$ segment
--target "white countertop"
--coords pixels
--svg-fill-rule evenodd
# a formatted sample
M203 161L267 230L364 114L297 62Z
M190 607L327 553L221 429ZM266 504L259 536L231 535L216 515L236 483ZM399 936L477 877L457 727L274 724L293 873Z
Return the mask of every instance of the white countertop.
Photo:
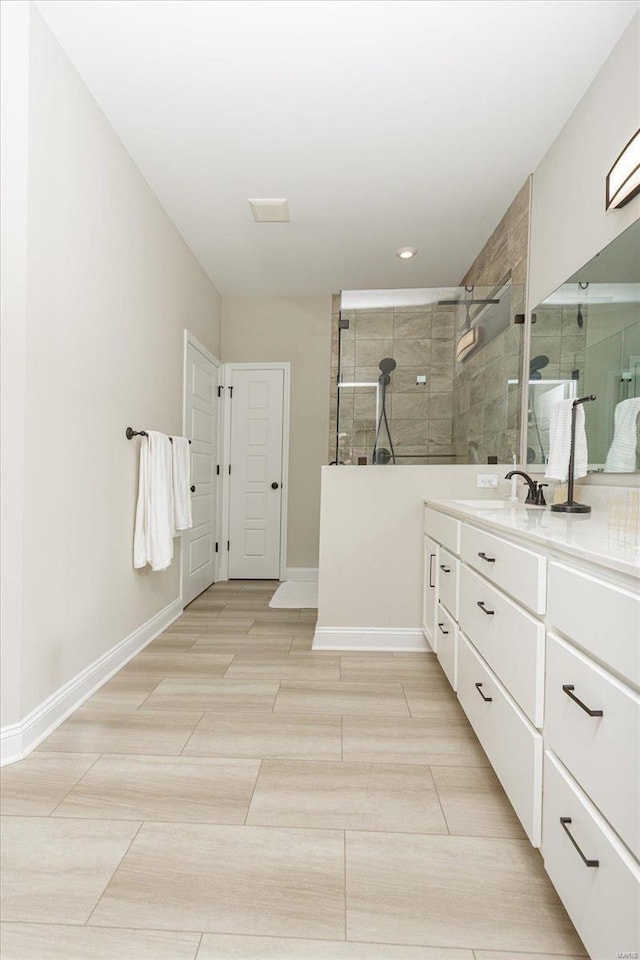
M640 579L640 540L638 524L637 503L614 502L608 509L593 509L589 515L564 516L550 511L549 507L526 507L522 504L495 507L488 501L486 507L480 499L473 506L454 500L439 500L425 499L425 505L440 510L458 519L471 521L487 530L509 534L515 540L554 548L554 552L581 559Z

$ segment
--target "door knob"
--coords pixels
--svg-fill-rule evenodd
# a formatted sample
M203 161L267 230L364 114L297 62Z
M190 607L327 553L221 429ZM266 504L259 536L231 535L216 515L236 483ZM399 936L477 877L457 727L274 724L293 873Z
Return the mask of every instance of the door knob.
M191 485L190 489L193 494L196 490L196 486L195 485Z
M277 482L272 482L271 487L271 488L275 490L279 488L279 483Z

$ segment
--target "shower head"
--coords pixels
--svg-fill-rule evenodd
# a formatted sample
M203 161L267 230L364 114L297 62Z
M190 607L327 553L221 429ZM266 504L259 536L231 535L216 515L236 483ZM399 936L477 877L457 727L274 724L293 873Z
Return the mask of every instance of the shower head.
M397 367L396 361L392 358L387 358L382 359L379 363L379 368L383 374L387 375L391 373Z
M540 371L549 364L549 358L545 355L539 355L531 359L529 366L529 379L538 380L542 379Z

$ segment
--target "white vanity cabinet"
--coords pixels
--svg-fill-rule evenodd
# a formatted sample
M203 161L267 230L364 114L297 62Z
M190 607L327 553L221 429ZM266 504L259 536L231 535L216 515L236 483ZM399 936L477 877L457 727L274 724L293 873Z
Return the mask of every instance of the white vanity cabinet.
M435 554L434 634L438 659L533 845L540 846L547 871L592 958L599 960L640 950L640 569L637 554L613 547L606 523L595 518L575 523L520 506L499 511L431 501L425 509L425 533Z
M435 619L436 599L436 577L438 545L433 539L425 534L424 538L423 571L422 629L426 639L430 646L435 650L435 639L433 633Z

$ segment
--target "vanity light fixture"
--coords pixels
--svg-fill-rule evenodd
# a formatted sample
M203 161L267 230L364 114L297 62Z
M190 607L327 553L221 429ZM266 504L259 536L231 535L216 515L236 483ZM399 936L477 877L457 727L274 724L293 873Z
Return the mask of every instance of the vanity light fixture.
M417 249L412 247L402 247L396 250L396 255L399 259L404 260L411 259L417 255Z
M640 192L640 128L631 138L625 146L612 166L606 178L606 209L618 209L624 206Z

